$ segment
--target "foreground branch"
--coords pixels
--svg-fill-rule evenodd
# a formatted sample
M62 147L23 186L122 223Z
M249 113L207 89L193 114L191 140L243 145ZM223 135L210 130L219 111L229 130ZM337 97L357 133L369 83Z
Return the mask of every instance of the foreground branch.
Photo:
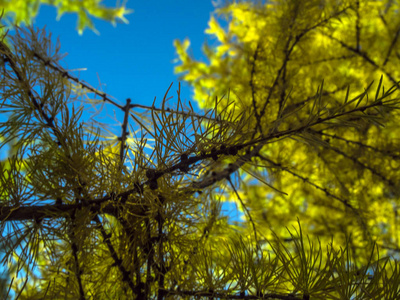
M56 204L52 205L44 205L22 206L18 207L12 206L0 206L0 221L15 221L32 220L34 219L39 220L49 218L63 218L72 214L76 210L85 207L84 205L80 204ZM118 208L114 205L110 204L102 207L100 204L92 204L88 206L93 214L103 213L108 214L113 216L117 216ZM141 207L137 207L137 209L133 212L137 215L143 215L144 211Z

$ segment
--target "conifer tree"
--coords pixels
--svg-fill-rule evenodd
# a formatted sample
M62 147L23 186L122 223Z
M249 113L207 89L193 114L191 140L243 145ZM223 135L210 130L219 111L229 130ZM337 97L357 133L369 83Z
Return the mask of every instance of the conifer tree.
M9 157L0 164L0 216L2 265L8 270L7 278L2 278L2 298L10 297L10 290L22 299L399 299L400 269L398 260L399 150L398 38L400 27L398 4L392 1L321 1L279 0L262 4L248 1L225 3L210 20L207 32L216 37L216 45L204 45L209 63L197 61L187 53L189 41L175 42L180 63L177 69L194 88L196 100L203 110L198 111L180 99L180 84L172 100L172 83L161 102L148 106L139 105L128 99L122 104L110 96L82 81L62 66L60 45L53 46L44 29L17 28L16 32L0 42L1 67L0 72L0 146L9 148ZM119 134L111 136L106 123L84 121L82 113L89 105L98 108L107 105L123 112ZM234 201L243 214L242 221L232 220L221 212L222 202ZM223 28L216 20L225 17L229 27Z

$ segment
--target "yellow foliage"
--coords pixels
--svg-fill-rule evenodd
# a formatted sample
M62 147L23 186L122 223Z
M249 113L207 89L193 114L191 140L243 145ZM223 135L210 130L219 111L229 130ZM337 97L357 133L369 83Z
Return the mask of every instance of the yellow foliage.
M52 5L57 7L57 19L60 19L64 13L76 13L78 16L78 25L77 29L80 35L82 34L84 29L88 27L96 32L92 22L88 16L91 16L111 22L115 26L117 18L125 23L129 23L125 16L133 11L126 8L124 4L120 5L119 7L111 8L106 7L101 4L102 0L87 0L83 1L77 0L62 0L58 1L46 0L18 0L6 1L8 0L0 2L2 10L3 8L6 16L10 15L13 21L17 26L21 23L25 23L29 25L36 16L39 10L41 4Z
M230 3L219 9L217 13L230 21L227 29L222 29L215 16L211 16L207 33L216 38L218 42L214 49L207 45L204 52L210 62L206 65L187 55L190 43L185 39L185 47L176 48L180 64L174 69L178 73L185 73L181 78L194 87L194 97L202 108L212 108L214 98L229 93L230 98L225 97L219 109L225 109L223 105L233 101L238 107L251 109L260 116L248 119L249 127L257 128L259 136L270 134L274 130L283 131L304 128L318 119L332 116L339 112L341 105L344 110L370 104L400 80L399 56L395 49L398 42L396 37L400 24L397 11L398 4L388 4L384 1L349 1L345 2L323 1L285 1L281 0L258 5L250 2ZM393 212L393 205L383 205L378 209L380 203L398 202L398 183L400 179L398 171L398 113L383 106L330 120L325 124L316 124L304 130L270 141L261 152L264 159L254 161L253 171L265 168L268 180L272 187L289 195L285 197L264 184L251 185L252 175L243 177L243 190L248 184L249 209L263 222L276 229L278 225L293 222L298 215L304 228L313 228L312 232L326 243L332 234L337 241L345 241L344 237L354 232L367 234L366 226L371 229L371 239L378 238L380 223L392 227L400 221ZM358 234L353 243L359 248L366 235ZM366 96L352 100L360 95L373 80L374 83ZM392 240L396 247L400 247L400 239ZM385 157L387 152L397 159Z

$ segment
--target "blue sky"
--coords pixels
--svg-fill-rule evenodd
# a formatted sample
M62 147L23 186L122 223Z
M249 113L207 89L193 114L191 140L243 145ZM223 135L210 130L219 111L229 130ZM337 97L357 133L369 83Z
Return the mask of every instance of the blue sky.
M127 1L126 7L135 11L125 17L129 20L129 24L118 24L114 27L108 22L96 19L94 23L99 35L88 29L80 36L76 30L77 15L73 14L65 14L56 22L56 9L50 6L42 5L34 26L43 27L52 32L53 40L60 38L62 52L69 53L64 60L69 69L86 68L88 70L79 72L79 77L95 87L99 86L98 74L105 92L115 97L124 105L126 98L131 98L134 103L138 103L151 105L154 98L161 99L171 82L174 82L173 96L178 86L178 76L173 73L174 65L173 60L177 57L173 45L174 39L190 38L194 56L203 59L201 47L207 36L204 32L211 14L215 10L211 0L193 1L183 0ZM190 99L191 91L188 86L182 84L182 99ZM106 6L115 6L115 0L103 1Z

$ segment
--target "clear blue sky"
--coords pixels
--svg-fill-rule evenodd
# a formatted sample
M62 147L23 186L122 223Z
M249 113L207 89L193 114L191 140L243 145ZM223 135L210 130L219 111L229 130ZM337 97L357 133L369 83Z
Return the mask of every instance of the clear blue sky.
M54 42L58 36L61 42L61 50L69 54L64 60L69 69L82 68L88 69L80 72L80 78L98 88L98 82L97 73L103 85L104 91L118 99L124 105L126 98L131 98L134 103L151 104L155 96L161 100L170 83L174 82L172 95L176 95L176 90L178 86L178 76L173 73L174 65L173 60L177 57L173 46L174 39L190 38L194 56L198 59L202 57L201 47L207 36L204 32L214 8L211 0L192 1L184 0L178 0L136 1L132 0L127 2L127 7L135 11L126 16L130 24L118 24L114 28L110 22L95 19L95 26L100 33L99 36L87 28L81 37L76 30L77 15L73 14L64 14L60 20L56 22L56 9L50 6L42 5L35 21L35 26L42 27L46 25L47 30L52 32ZM182 85L182 99L190 99L191 92L189 87ZM115 0L102 1L107 6L115 6Z

